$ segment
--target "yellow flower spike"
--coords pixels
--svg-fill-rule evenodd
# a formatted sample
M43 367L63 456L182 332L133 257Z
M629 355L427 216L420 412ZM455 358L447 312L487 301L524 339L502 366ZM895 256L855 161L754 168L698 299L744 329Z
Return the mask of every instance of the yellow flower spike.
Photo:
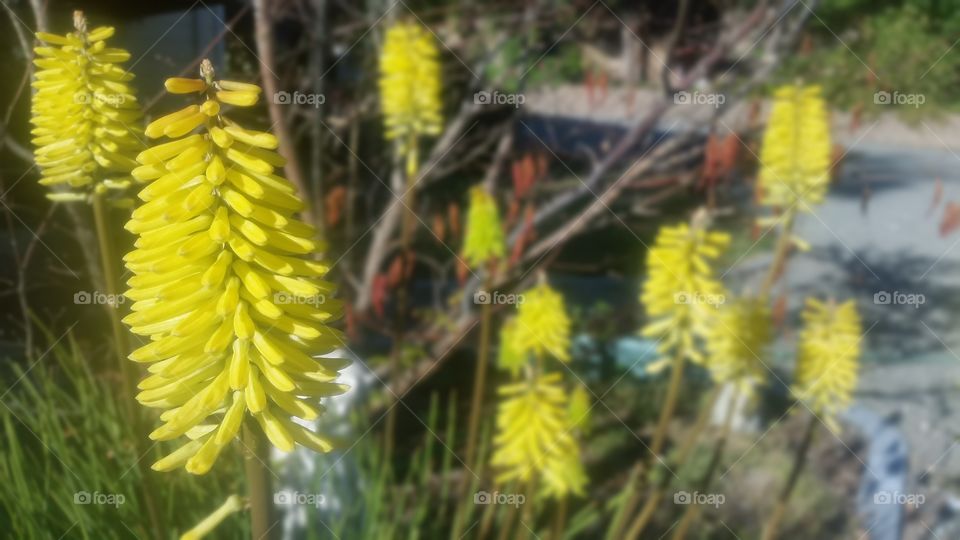
M746 390L751 390L755 384L763 380L766 375L766 369L762 361L766 349L773 337L769 308L764 300L756 299L740 299L720 306L711 321L706 338L707 358L706 365L716 383L734 382L739 384Z
M839 431L836 415L846 409L852 400L852 394L857 384L862 331L861 320L853 300L838 304L832 301L826 303L809 297L802 315L804 325L799 335L796 369L792 391L795 397L807 405L834 433Z
M476 268L480 267L492 260L503 258L505 250L505 245L502 227L495 199L481 187L477 186L470 190L470 204L466 222L463 252L463 257L470 266Z
M35 148L35 160L41 171L40 184L64 190L48 195L54 201L86 200L99 185L103 192L116 193L118 198L110 198L111 204L122 201L124 192L133 179L129 172L138 165L131 157L143 148L140 124L141 112L134 91L128 84L134 78L119 65L130 57L126 51L106 48L105 40L114 34L113 28L101 27L88 31L86 18L78 10L74 14L75 31L63 36L40 32L35 35L48 46L36 46L35 72L32 86L35 91L31 103L32 142Z
M401 22L388 29L380 59L380 76L379 83L382 109L385 119L386 139L398 139L402 147L415 142L420 135L437 135L441 130L442 119L441 110L442 105L439 56L433 35L422 25L410 22Z
M707 231L701 224L694 225L680 224L661 228L647 258L648 278L644 283L640 301L645 306L650 322L641 330L644 336L659 340L658 351L664 355L679 348L686 357L696 362L702 362L703 358L695 346L695 338L704 336L710 319L725 300L725 292L721 283L715 278L711 264L718 258L729 243L729 236L723 233Z
M829 184L832 152L827 111L822 98L820 87L787 85L775 90L773 105L764 136L760 159L759 181L762 193L761 204L785 209L798 205L798 210L810 210L809 205L822 203Z
M569 361L570 336L571 322L568 317L562 295L554 290L546 283L542 283L522 294L523 301L519 305L513 336L514 347L525 354L530 353L537 357L548 354L563 362Z
M580 463L579 448L569 430L566 393L562 387L560 373L551 373L530 380L504 386L499 389L499 393L504 399L497 410L495 445L491 463L499 471L497 482L521 481L525 482L537 477L543 480L543 489L548 495L561 496L570 493L582 493L587 480Z
M130 355L131 360L147 364L152 375L141 384L138 398L145 406L163 409L160 426L150 435L154 440L170 440L187 435L188 443L153 465L163 471L183 467L192 474L205 474L213 467L220 452L237 436L244 419L251 416L274 446L289 451L297 444L329 452L330 443L291 420L295 417L312 421L323 410L319 399L345 391L335 380L345 362L315 357L330 352L342 343L340 333L324 325L339 315L340 305L329 299L334 285L322 280L328 267L305 259L314 248L313 229L292 217L301 205L288 181L258 165L283 162L271 149L271 134L243 130L224 115L226 106L255 103L260 89L244 83L216 81L209 60L201 64L202 79L170 79L165 86L174 93L191 94L203 105L195 104L151 122L149 136L173 138L140 153L137 174L152 181L138 194L143 203L126 227L138 235L134 249L124 259L133 276L129 281L132 313L123 320L133 332L150 340ZM236 136L226 148L215 140ZM230 150L244 154L244 159L231 159ZM302 303L288 301L304 295Z

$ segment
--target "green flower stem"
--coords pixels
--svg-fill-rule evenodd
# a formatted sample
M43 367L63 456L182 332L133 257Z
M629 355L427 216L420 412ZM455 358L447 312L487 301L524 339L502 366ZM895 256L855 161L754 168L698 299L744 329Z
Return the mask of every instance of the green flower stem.
M533 509L533 500L537 490L536 479L534 478L524 483L516 484L516 491L522 491L526 493L526 498L522 509L507 505L503 505L506 510L506 514L505 521L498 535L498 540L502 540L515 539L530 536L527 534L521 534L523 530L532 529ZM521 525L514 533L515 518L519 518ZM489 506L500 506L502 505L492 504Z
M385 426L384 443L384 453L383 462L384 470L387 471L392 468L390 458L393 452L397 418L397 413L396 409L399 402L399 396L396 396L390 388L388 383L387 389L388 395L388 408ZM403 341L403 337L402 332L399 328L399 314L398 319L397 328L394 333L394 342L390 357L390 372L392 379L398 376L400 368L400 357L402 353ZM398 310L405 302L405 292L402 290L398 290Z
M659 456L666 441L667 429L674 412L681 388L683 377L683 370L685 362L685 352L682 347L678 347L673 358L671 370L671 377L652 443L649 450L654 459L659 461ZM641 485L640 464L638 464L636 474L637 481L631 483L629 498L619 512L608 532L607 539L621 538L620 532L623 527L625 518L632 514L638 503L641 495Z
M664 491L668 488L674 476L670 471L675 471L683 467L705 427L720 392L720 386L716 385L711 390L706 401L702 406L695 424L688 433L674 460L671 460L671 465L668 470L664 470L657 485L653 487L638 516L631 526L626 537L628 539L639 538L652 518L659 503L662 499Z
M475 466L477 438L480 417L483 404L483 398L487 369L491 328L492 303L488 302L481 305L480 339L474 377L474 384L470 416L469 420L465 463L469 469ZM490 279L489 272L484 282L483 290L490 290ZM465 486L469 484L465 482Z
M157 538L166 538L164 523L160 520L154 496L153 478L143 459L149 451L143 443L147 435L142 422L139 408L132 391L135 382L132 367L127 359L128 343L122 324L119 308L119 283L109 225L108 212L102 192L95 190L92 199L94 219L99 248L106 296L115 299L114 305L105 305L111 324L111 328L121 384L121 409L129 420L133 429L138 471L142 480L141 493L151 529Z
M741 395L740 390L735 390L728 406L719 438L715 444L707 470L702 478L698 491L702 493L707 492L712 482L713 477L720 463L731 430L734 413L740 401ZM696 504L690 504L686 508L680 522L675 531L673 539L680 540L684 538L689 528L695 521L700 511L700 506Z
M786 210L777 243L775 247L773 259L767 275L761 287L759 296L762 298L768 296L773 286L782 273L786 263L792 241L791 235L796 216L796 204Z
M478 536L476 536L477 540L482 540L486 538L493 524L499 505L488 504L484 506L481 512L481 517ZM470 500L467 504L473 504L472 496ZM456 537L456 540L460 540L461 536Z
M763 533L762 540L774 540L780 523L786 511L789 500L805 465L807 456L816 432L817 417L812 413L800 446L797 451L790 474L765 527Z
M529 482L526 496L520 516L520 525L517 532L521 533L520 526L527 532L522 535L528 538L532 535L531 530L535 528L535 517L536 517L534 505L537 500L536 496L537 490L537 485L536 477ZM520 537L520 534L514 534L514 538Z
M251 519L251 540L273 540L279 537L280 527L275 527L276 523L272 516L273 511L271 479L267 464L269 460L269 445L262 433L245 422L242 428L242 441L245 451L244 459L248 490L248 497Z
M650 449L650 453L656 458L661 454L666 441L669 424L673 416L679 396L681 388L685 363L685 352L682 348L678 348L672 363L671 376L667 393L664 400L664 403Z
M413 236L415 215L413 210L414 200L414 190L418 168L418 148L416 135L412 135L407 143L405 157L405 190L402 196L402 202L405 208L401 226L400 251L402 257L406 257L410 250ZM406 282L399 284L397 291L397 296L393 347L390 360L390 377L395 380L399 376L400 368L400 359L403 353L404 339L404 314L407 302ZM384 463L389 464L394 447L397 418L396 406L400 399L388 388L388 408L385 428L384 451Z
M566 496L562 496L559 500L550 537L554 540L561 540L564 538L568 512L568 499Z
M93 212L101 258L101 263L106 289L105 294L114 299L119 299L119 282L115 266L116 260L114 256L112 243L109 231L108 217L103 193L95 191L93 198ZM122 380L123 406L128 415L132 417L137 408L131 390L135 381L130 364L126 357L128 349L117 301L114 305L106 304L106 310L110 319L118 369Z

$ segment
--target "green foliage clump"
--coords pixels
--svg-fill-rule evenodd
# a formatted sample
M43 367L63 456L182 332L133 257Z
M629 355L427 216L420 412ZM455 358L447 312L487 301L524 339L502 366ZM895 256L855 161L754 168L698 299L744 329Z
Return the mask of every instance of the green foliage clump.
M776 83L791 82L799 78L822 85L826 96L832 106L847 108L862 107L866 116L873 116L885 112L895 112L908 120L935 115L938 111L960 109L955 89L960 82L960 52L952 47L960 30L960 2L935 2L923 0L903 0L892 2L873 2L861 0L840 0L824 3L810 18L807 37L809 46L801 46L802 51L789 59ZM877 92L888 94L892 97L885 102L885 96L875 100ZM895 93L901 97L901 103L895 103Z

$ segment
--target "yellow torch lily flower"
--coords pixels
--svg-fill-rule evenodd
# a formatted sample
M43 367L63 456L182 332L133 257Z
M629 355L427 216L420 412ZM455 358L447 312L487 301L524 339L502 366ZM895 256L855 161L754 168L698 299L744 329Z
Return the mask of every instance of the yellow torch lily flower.
M741 299L734 302L726 303L718 309L710 323L709 329L705 338L707 353L706 365L716 383L734 382L748 389L765 378L766 370L761 359L773 336L769 308L764 300L754 299Z
M787 85L776 90L760 156L761 167L759 177L762 193L761 202L766 205L784 209L799 205L801 210L810 211L809 205L819 204L824 198L829 184L832 152L827 111L818 86L801 86Z
M696 346L695 338L705 336L709 327L709 319L714 316L718 307L725 302L725 291L721 282L715 278L712 264L722 253L729 243L729 236L725 233L711 232L702 227L681 224L661 228L653 245L648 252L648 277L644 284L640 300L646 308L650 322L641 330L644 336L659 339L658 350L662 355L679 348L685 356L696 362L703 362L703 357ZM659 362L656 367L663 367Z
M798 353L793 389L794 395L822 419L831 430L838 431L839 427L836 421L836 415L846 409L852 400L852 395L857 383L862 327L859 315L853 300L838 304L831 302L825 303L810 297L807 301L802 317L804 324L799 336Z
M408 144L421 135L435 135L440 132L442 122L440 65L438 61L438 52L433 35L419 23L402 22L394 25L387 31L380 59L380 79L381 107L384 114L387 140L397 139L403 144Z
M123 320L135 334L149 337L149 342L134 351L129 359L149 366L150 376L140 382L137 399L145 406L164 410L161 424L149 437L162 441L186 437L187 443L152 466L161 472L183 466L192 474L208 473L223 448L236 437L244 419L255 421L275 447L289 452L297 443L320 453L332 449L329 441L293 420L314 420L324 411L318 400L345 391L336 381L344 361L314 357L334 350L343 342L340 333L326 325L339 314L341 305L331 298L335 287L322 279L329 267L308 257L322 248L314 241L315 229L292 216L304 206L291 183L274 172L285 164L273 134L245 129L225 115L227 108L254 106L261 91L257 85L215 79L211 63L203 60L200 79L168 78L165 88L173 94L193 94L199 102L155 120L146 127L146 136L170 139L140 153L133 177L150 183L138 195L142 201L125 228L137 235L134 249L124 259L133 276L128 282L132 313Z
M491 463L501 471L497 478L500 483L516 480L527 482L536 476L544 481L542 486L547 495L560 496L569 493L582 493L587 480L580 459L579 449L572 435L567 406L568 397L562 386L560 374L553 373L539 376L523 382L502 386L498 392L504 399L499 408L496 419L497 433L493 442L496 446Z
M548 354L563 362L569 361L570 337L571 322L567 315L563 297L544 282L523 293L522 300L518 307L518 314L512 336L516 350L539 357Z
M31 123L35 160L41 171L41 185L67 188L48 195L53 201L86 200L94 188L122 193L131 183L130 171L138 165L130 156L142 149L140 126L141 112L133 90L128 84L134 77L120 66L131 57L124 49L107 47L107 41L114 33L113 27L99 27L89 30L83 13L78 11L74 13L75 31L64 35L37 32L37 37L43 44L35 48L37 70L34 75ZM124 204L114 198L113 203Z
M419 168L418 159L418 140L420 136L440 134L442 126L442 109L440 68L437 49L432 35L424 26L410 22L402 22L394 25L387 31L380 59L380 76L379 83L382 109L385 125L385 137L389 140L396 140L398 154L405 157L408 184L413 181ZM405 230L411 226L408 221Z
M466 222L466 229L463 252L463 257L470 266L476 268L480 267L492 260L503 258L505 251L505 245L503 232L495 199L482 188L478 186L470 190L470 204Z

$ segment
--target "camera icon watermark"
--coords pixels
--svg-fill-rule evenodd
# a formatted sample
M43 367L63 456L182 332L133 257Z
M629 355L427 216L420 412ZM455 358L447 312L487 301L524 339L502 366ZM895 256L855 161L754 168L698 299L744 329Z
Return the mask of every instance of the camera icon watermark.
M124 295L120 294L107 294L97 291L80 291L74 294L73 299L74 304L79 305L107 305L116 308L125 303L126 299Z
M725 295L721 294L712 294L695 291L679 291L674 294L674 303L682 305L707 305L716 308L725 303Z
M474 504L479 505L486 505L490 504L501 505L508 505L518 507L524 504L526 499L524 494L503 493L496 491L492 493L484 491L479 491L474 494Z
M280 506L311 506L318 508L324 505L326 497L322 494L312 493L301 493L296 491L286 490L282 490L274 493L274 504Z
M91 492L85 491L79 491L74 493L73 500L74 504L79 505L108 505L116 508L125 503L125 495L116 493L102 493L98 491Z
M489 304L498 305L519 305L524 303L525 299L524 294L508 294L497 291L491 291L479 290L474 293L473 298L474 304L481 305Z
M916 309L925 303L925 295L918 293L905 293L898 291L888 292L890 291L879 291L874 294L874 304L879 305L905 305L912 306Z
M496 90L492 92L486 91L479 91L474 94L474 104L479 105L510 105L518 108L525 103L525 95L517 93L502 93Z
M674 493L674 504L681 505L708 505L717 508L725 503L725 495L721 494L693 492L679 491Z
M674 94L674 103L678 105L709 105L718 108L724 104L726 100L725 95L720 93L702 93L698 91L691 92L685 91L679 91Z
M326 296L321 294L313 295L300 295L284 292L278 292L274 294L273 299L274 304L281 305L307 305L318 306L324 304L326 301Z
M906 505L916 507L925 504L925 495L921 494L911 494L898 492L884 491L880 491L874 494L873 500L874 504L881 505Z
M918 108L925 103L926 99L924 94L914 94L902 93L898 91L890 92L881 90L874 93L873 100L875 105L892 105L911 106Z
M274 93L273 98L273 103L280 105L305 105L317 108L324 104L326 100L324 94L316 93L303 93L296 90L292 93L285 91L279 91Z

